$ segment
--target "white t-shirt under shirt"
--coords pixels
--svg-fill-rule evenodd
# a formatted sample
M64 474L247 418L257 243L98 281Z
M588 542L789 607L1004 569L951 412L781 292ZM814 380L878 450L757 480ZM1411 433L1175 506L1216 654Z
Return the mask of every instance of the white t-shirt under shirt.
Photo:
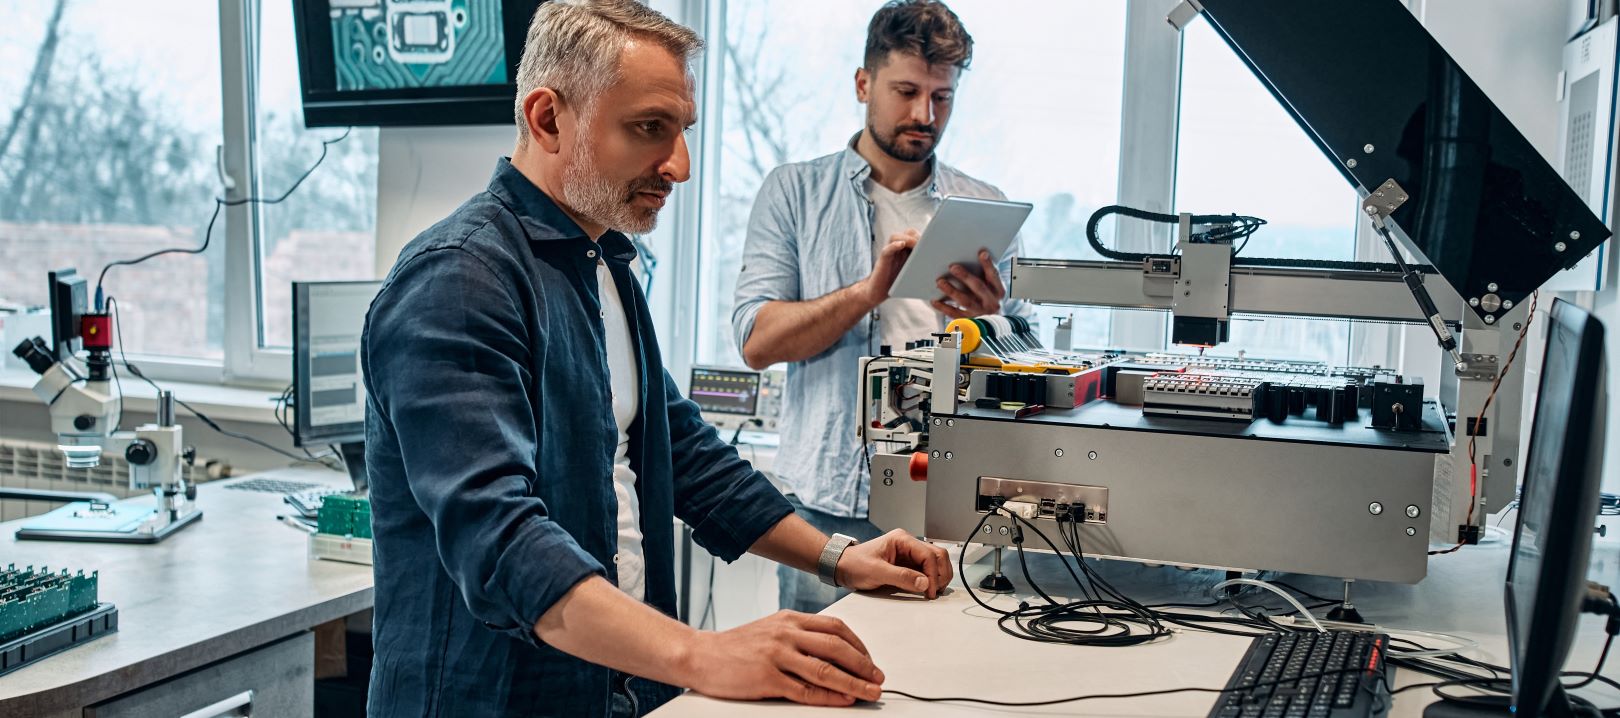
M615 555L619 588L638 600L645 600L645 583L646 569L640 520L639 500L636 491L637 476L630 467L628 430L639 411L639 378L635 348L625 311L614 280L605 263L598 259L597 268L598 290L605 333L605 348L612 394L612 408L618 436L612 475L618 506L617 519L617 551Z
M937 209L937 201L928 194L930 182L926 180L915 188L899 193L889 190L868 177L865 182L867 192L874 206L873 231L873 253L874 263L891 236L912 229L923 232ZM943 315L936 312L927 300L891 297L878 306L879 345L888 345L897 350L903 348L906 342L929 338L944 327Z

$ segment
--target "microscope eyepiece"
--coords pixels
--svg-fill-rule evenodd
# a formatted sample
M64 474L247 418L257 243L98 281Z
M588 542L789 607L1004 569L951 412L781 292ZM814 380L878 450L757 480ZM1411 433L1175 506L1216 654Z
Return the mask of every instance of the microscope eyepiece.
M42 339L37 336L23 341L13 349L13 354L23 360L37 374L43 375L58 361Z

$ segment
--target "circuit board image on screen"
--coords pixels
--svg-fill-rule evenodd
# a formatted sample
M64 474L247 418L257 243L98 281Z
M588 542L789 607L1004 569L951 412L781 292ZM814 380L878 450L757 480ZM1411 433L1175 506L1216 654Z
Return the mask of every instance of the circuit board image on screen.
M501 0L330 0L329 4L337 91L456 86L499 85L509 82L503 29Z

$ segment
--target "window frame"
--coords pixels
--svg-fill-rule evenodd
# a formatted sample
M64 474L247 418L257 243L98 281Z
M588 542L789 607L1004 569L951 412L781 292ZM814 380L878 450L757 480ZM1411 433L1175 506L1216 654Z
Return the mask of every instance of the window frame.
M222 358L216 360L167 355L131 354L147 375L161 381L270 387L284 385L291 380L291 352L259 346L261 314L259 300L262 278L260 274L258 208L252 204L228 206L221 212L226 227L214 239L225 243L225 294L216 300L224 302L224 331L222 339ZM258 56L258 14L262 0L222 0L218 2L223 144L216 149L216 168L226 200L258 196L254 117Z

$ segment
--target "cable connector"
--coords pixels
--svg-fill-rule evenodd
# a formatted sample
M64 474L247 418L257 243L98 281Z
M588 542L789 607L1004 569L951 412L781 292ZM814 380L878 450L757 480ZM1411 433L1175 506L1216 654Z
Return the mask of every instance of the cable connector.
M1038 514L1038 506L1036 503L1025 501L1014 500L1003 503L1000 508L1007 513L1021 517L1027 520L1034 520Z

